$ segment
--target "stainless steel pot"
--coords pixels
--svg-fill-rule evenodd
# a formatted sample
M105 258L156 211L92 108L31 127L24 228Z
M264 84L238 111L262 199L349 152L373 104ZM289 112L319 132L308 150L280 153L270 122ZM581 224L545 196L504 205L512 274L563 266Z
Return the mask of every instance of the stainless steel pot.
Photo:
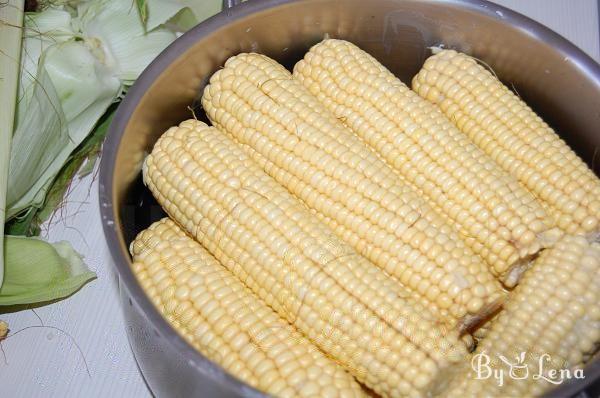
M127 246L137 233L164 214L140 181L140 162L159 136L169 127L191 116L190 105L198 117L204 117L198 103L202 88L211 74L229 57L240 52L262 52L290 67L314 44L327 35L352 41L376 57L407 83L429 54L428 47L441 44L467 52L487 62L505 82L511 83L523 98L530 104L591 164L595 149L600 147L600 66L566 40L526 17L486 1L464 0L252 0L225 11L201 24L175 41L149 66L130 90L117 112L104 147L100 178L100 202L105 234L114 260L130 343L142 373L152 391L159 397L218 396L262 396L259 392L235 379L193 349L163 319L145 295L131 271ZM600 361L595 361L585 370L586 378L575 383L565 383L550 394L561 397L574 395L586 389L595 397L599 388Z

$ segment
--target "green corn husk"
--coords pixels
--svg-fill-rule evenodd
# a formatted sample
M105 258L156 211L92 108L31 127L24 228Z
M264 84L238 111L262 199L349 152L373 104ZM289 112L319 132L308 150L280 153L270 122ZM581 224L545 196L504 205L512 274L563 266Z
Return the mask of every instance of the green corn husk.
M156 1L163 7L153 8L154 2L147 3L147 21L145 25L142 21L139 12L132 2L117 0L95 0L81 3L78 8L78 17L74 19L73 25L82 32L87 43L99 60L105 65L126 85L131 85L139 75L152 60L177 37L176 33L162 25L185 7L181 5L172 5L169 0Z
M95 274L86 267L82 259L67 242L60 242L51 244L37 238L7 236L5 240L7 265L4 283L0 289L0 311L2 306L29 304L50 301L66 297L78 290L87 282L95 278Z
M0 149L4 154L0 159L0 229L6 225L8 233L29 236L38 234L40 225L60 204L67 188L79 170L80 175L91 172L97 156L116 104L146 66L181 33L220 10L220 0L197 1L193 0L48 0L39 2L39 12L29 13L22 19L23 0L9 0L8 7L0 6L0 20L20 27L9 32L8 24L0 25L0 44L4 54L11 54L4 45L11 39L13 53L19 50L23 31L22 57L11 57L12 66L0 55L0 70L3 78L11 67L15 78L0 80L2 98L18 98L15 110L0 113ZM96 276L67 242L51 244L37 238L21 236L5 236L0 230L0 251L0 306L26 304L54 300L70 295ZM18 87L6 85L7 81L18 82ZM6 13L18 6L19 13Z
M3 239L6 214L6 198L8 183L8 169L16 102L18 75L20 62L23 13L24 0L8 0L0 9L0 33L0 97L4 103L0 110L0 286L2 286L4 275L4 248Z
M76 16L63 9L47 8L41 12L27 15L25 22L24 52L17 110L17 118L10 161L9 190L7 202L7 220L18 217L18 221L36 218L34 214L42 207L56 177L73 152L90 133L111 104L119 100L124 88L131 84L156 55L176 38L176 33L163 25L173 17L183 15L184 6L174 1L154 0L147 4L148 19L145 27L136 8L129 3L118 0L96 0L79 3Z
M32 17L26 16L26 32L24 43L23 67L21 75L21 95L17 107L17 117L9 166L9 178L7 202L7 216L9 220L29 208L40 208L54 179L72 152L90 132L100 117L117 97L122 86L117 78L111 76L111 72L98 63L88 48L81 42L73 40L75 33L69 32L66 21L70 21L70 15L63 11L49 9Z

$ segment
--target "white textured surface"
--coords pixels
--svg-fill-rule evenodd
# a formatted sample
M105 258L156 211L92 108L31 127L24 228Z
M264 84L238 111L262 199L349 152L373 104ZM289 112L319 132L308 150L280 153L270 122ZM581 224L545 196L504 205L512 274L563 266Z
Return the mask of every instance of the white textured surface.
M46 325L60 328L71 335L72 339L59 331L46 328L26 329L1 343L6 355L7 365L0 354L0 397L12 398L55 397L144 397L151 396L138 370L127 342L122 315L119 305L115 278L112 272L109 253L104 240L98 206L98 187L91 177L78 181L68 198L68 202L63 212L56 215L46 234L50 241L69 240L80 253L85 254L85 261L97 274L98 278L68 299L35 310ZM8 322L12 333L25 327L41 324L31 309L0 316ZM73 342L77 343L86 359L90 374L88 377L82 356Z
M36 310L45 324L63 329L73 337L81 349L89 367L90 377L86 372L82 358L69 337L55 330L37 328L25 330L2 343L8 364L4 362L0 351L0 397L32 397L146 397L151 396L138 371L129 347L124 330L121 311L119 307L115 280L112 274L109 254L103 238L97 200L97 185L90 177L78 182L68 199L68 204L56 223L50 226L47 236L51 241L68 240L85 256L87 263L98 273L98 279L89 284L71 298ZM549 26L575 43L596 59L600 59L597 0L497 0L496 2L515 9ZM9 322L12 332L33 325L39 325L39 321L32 311L26 310L0 316Z
M535 20L544 24L574 43L590 55L596 60L600 60L600 48L599 19L597 6L598 0L492 0L496 3L515 10Z

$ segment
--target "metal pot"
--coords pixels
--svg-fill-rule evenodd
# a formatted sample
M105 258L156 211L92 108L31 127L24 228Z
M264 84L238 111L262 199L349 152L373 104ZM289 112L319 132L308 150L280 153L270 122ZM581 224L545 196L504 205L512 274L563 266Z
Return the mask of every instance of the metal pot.
M600 66L565 39L526 17L486 1L466 0L252 0L225 11L199 25L175 41L147 68L130 90L117 112L104 147L100 178L100 199L104 230L114 260L130 344L143 375L152 391L159 397L212 396L263 396L259 392L234 378L192 348L165 321L146 296L131 271L127 246L137 233L164 214L140 181L141 162L159 136L169 127L191 116L190 106L198 117L204 118L199 102L203 86L214 71L235 53L252 51L264 53L290 67L313 45L327 35L352 41L374 56L406 82L416 73L429 53L428 47L441 44L467 52L491 65L501 79L512 84L521 96L553 126L570 145L591 165L595 147L600 147ZM550 394L563 397L600 388L600 361L593 361L585 371L586 379L564 384Z

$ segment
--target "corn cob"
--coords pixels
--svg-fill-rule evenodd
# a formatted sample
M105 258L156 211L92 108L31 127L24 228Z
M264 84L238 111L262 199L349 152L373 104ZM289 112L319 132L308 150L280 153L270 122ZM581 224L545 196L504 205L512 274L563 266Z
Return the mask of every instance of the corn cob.
M537 396L555 385L535 375L541 374L557 383L560 379L560 369L569 369L573 378L575 369L581 369L600 344L600 243L590 243L583 237L564 236L553 248L545 250L526 273L505 304L505 309L491 322L486 337L480 341L472 361L474 368L454 380L450 389L443 395L450 397L522 397ZM494 376L486 377L489 368L504 373L503 385L498 387L499 381ZM518 366L511 371L511 367L502 358ZM476 370L479 363L479 380ZM556 372L555 376L550 375L552 371Z
M359 252L419 295L435 313L451 327L466 329L500 304L502 295L500 286L481 259L463 244L455 231L420 198L413 189L400 182L396 173L333 116L284 68L268 57L257 54L241 54L229 59L223 68L214 74L204 92L202 104L214 126L230 134L267 173L303 201L340 236Z
M455 331L447 331L437 323L433 315L379 269L357 254L314 217L302 204L266 174L225 134L201 122L190 120L170 129L159 139L150 155L146 158L143 169L144 180L168 214L209 250L218 260L281 316L293 325L330 357L334 358L361 382L383 396L417 396L442 382L449 366L464 357L466 350Z
M314 46L294 68L294 77L301 81L318 99L353 131L372 147L411 184L429 200L430 204L459 228L469 246L486 260L494 273L508 286L514 286L533 255L552 241L557 235L546 212L516 180L502 170L448 121L435 106L420 98L375 59L349 42L329 39Z
M131 248L134 261L133 269L139 281L157 307L173 326L200 352L243 381L263 391L278 397L353 397L364 396L360 385L345 371L325 356L310 342L257 297L198 243L184 233L172 220L166 218L155 223L138 235Z
M5 339L7 338L9 330L10 330L7 322L2 320L0 320L0 342Z
M521 100L488 71L478 64L473 58L453 50L443 50L427 60L423 68L413 79L413 88L424 98L438 105L453 122L505 170L513 175L538 198L554 218L557 226L567 233L594 235L600 231L600 181L585 164L554 131Z

